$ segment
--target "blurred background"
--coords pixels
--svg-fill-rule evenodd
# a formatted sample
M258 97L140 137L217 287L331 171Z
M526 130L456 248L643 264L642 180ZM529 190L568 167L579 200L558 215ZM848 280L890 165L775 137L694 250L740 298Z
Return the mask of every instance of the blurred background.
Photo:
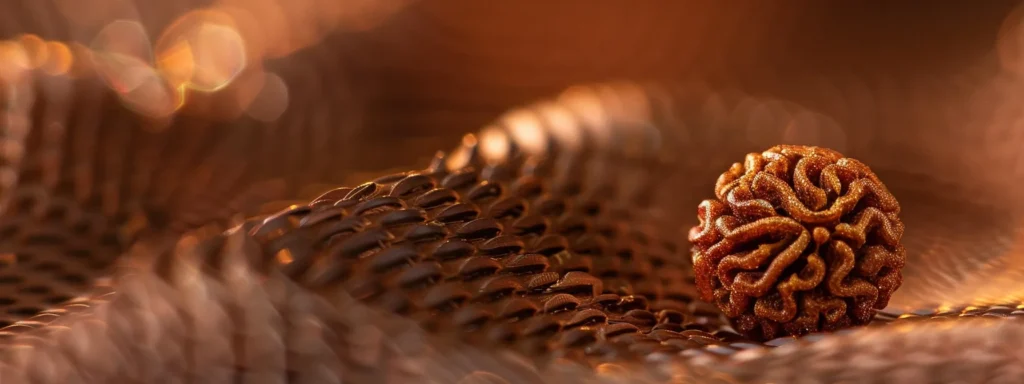
M0 245L16 244L12 255L46 254L29 240L62 224L70 229L59 235L106 241L89 267L100 272L140 228L187 229L277 200L313 196L331 185L359 183L386 172L423 166L439 150L454 148L460 137L502 117L509 110L551 98L572 99L582 85L611 84L634 90L664 134L662 148L675 154L677 172L666 183L675 200L664 208L685 223L695 222L695 203L709 195L716 176L746 153L781 143L827 145L866 162L880 173L904 204L909 228L906 241L916 257L940 261L909 266L907 274L929 276L928 283L902 290L903 303L997 301L1024 272L1018 218L1024 207L1018 200L1024 180L1024 80L1024 10L1018 1L941 2L839 1L658 1L526 0L497 2L446 0L222 0L216 1L12 0L0 2L0 102L4 106L0 129ZM67 210L95 214L96 220L68 224ZM68 283L83 286L85 277Z
M333 154L332 162L362 169L402 165L391 150L397 141L447 143L493 119L511 107L555 94L571 85L615 80L652 81L688 89L740 92L753 97L784 100L827 115L846 130L866 126L928 126L922 133L943 133L952 124L988 124L997 103L1014 109L1014 87L1001 86L1017 77L999 77L1019 70L1021 12L1016 1L944 2L923 6L915 2L790 0L786 1L587 1L583 0L492 2L445 0L227 0L215 1L47 0L43 1L6 1L0 8L0 37L22 43L23 53L7 44L8 61L49 61L52 73L99 71L139 114L161 117L174 113L226 120L245 119L285 126L328 124L345 133L344 146Z

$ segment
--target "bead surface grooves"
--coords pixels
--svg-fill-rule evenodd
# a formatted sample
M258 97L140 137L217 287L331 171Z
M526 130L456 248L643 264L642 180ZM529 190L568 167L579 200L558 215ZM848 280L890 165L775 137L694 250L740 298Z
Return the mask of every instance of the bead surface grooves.
M714 302L732 322L736 329L751 338L764 339L834 330L870 322L877 311L886 306L892 294L901 284L906 255L901 243L904 227L899 218L900 204L865 164L828 149L798 146L777 146L759 154L748 154L743 164L736 163L718 179L715 188L716 199L703 201L698 208L699 225L691 230L689 237L694 246L693 258L697 288L704 300Z

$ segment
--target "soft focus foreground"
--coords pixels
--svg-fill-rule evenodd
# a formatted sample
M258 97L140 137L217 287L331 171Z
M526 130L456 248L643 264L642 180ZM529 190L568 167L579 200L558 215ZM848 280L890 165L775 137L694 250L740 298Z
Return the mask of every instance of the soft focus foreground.
M1019 382L1020 323L998 319L1024 315L1020 188L1024 176L1021 86L1022 9L1012 2L936 6L831 4L806 1L783 6L757 3L727 7L701 2L645 2L626 7L572 1L484 4L456 1L244 1L147 3L57 0L0 4L0 81L4 88L0 141L0 241L5 380L37 382L146 382L164 376L202 382L359 380L369 366L373 379L484 382L614 378L641 374L651 381L688 380L807 382L850 380ZM502 349L477 349L432 333L342 293L309 290L278 269L295 263L295 254L279 253L267 261L238 230L221 237L237 220L303 203L338 184L353 186L394 170L421 169L437 151L451 149L463 133L479 131L462 139L462 149L444 157L452 168L471 157L488 165L507 163L513 154L543 155L553 147L591 170L588 176L623 190L655 183L647 203L681 239L697 221L694 206L712 190L716 176L739 156L780 143L828 146L870 164L903 204L907 258L904 284L872 328L758 344L739 340L714 325L718 315L695 300L686 304L687 319L704 327L661 342L684 347L677 353L577 365L568 358L539 367Z

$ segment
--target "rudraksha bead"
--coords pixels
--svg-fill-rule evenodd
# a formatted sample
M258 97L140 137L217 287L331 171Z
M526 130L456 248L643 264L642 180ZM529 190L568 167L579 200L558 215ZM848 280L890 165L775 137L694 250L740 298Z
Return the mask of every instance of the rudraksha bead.
M777 146L760 153L748 154L743 164L736 163L716 181L715 198L703 201L698 208L699 225L690 230L697 287L702 300L714 302L727 316L738 331L752 338L763 339L833 330L869 323L877 310L885 307L894 291L901 285L906 252L900 242L905 227L899 219L900 205L875 174L864 164L830 149L800 146Z

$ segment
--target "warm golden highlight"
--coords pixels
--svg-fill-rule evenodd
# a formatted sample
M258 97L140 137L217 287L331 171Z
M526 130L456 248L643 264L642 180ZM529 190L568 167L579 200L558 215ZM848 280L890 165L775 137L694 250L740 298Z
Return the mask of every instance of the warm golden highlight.
M900 205L879 179L865 164L829 149L799 146L776 146L760 154L748 154L743 164L736 163L718 179L715 188L716 199L703 201L698 208L700 224L691 230L689 238L694 245L693 258L698 291L704 300L713 301L732 321L737 330L753 338L764 339L838 329L868 323L877 309L883 309L902 281L901 271L905 263L905 251L900 242L904 228L899 218Z

